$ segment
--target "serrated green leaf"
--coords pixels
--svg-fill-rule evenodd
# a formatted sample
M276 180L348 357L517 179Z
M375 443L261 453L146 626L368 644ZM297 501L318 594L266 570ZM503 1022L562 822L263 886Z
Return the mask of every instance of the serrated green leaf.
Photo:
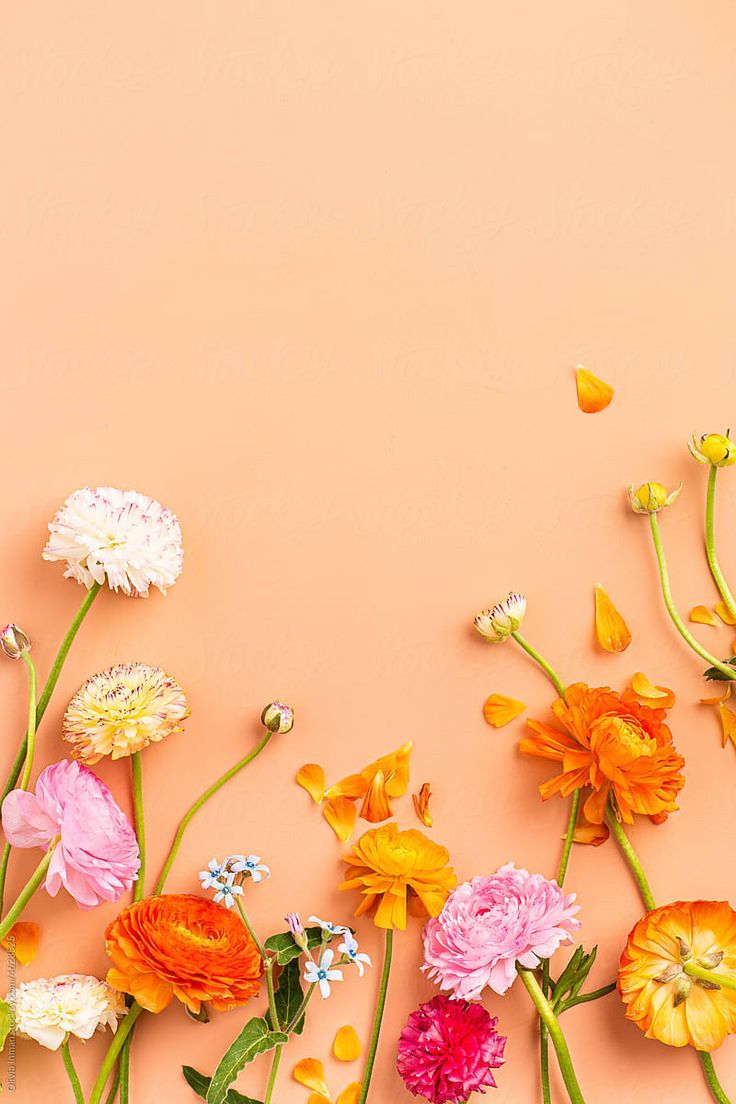
M5 1043L12 1027L13 1018L11 1008L8 1002L4 1000L0 1000L0 1052L4 1047Z
M226 1104L229 1087L244 1067L262 1053L288 1041L288 1036L282 1032L270 1030L266 1020L260 1017L255 1017L248 1021L220 1061L213 1075L208 1088L206 1098L207 1104Z
M280 971L275 990L275 999L276 1011L282 1030L286 1027L299 1011L303 998L303 991L301 981L301 966L298 960L293 960ZM292 1032L297 1035L302 1033L305 1021L303 1016ZM266 1021L271 1026L270 1013L266 1013Z

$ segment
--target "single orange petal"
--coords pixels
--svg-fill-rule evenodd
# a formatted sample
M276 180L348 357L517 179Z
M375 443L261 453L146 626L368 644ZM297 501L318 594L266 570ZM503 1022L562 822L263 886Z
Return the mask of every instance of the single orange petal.
M736 625L736 619L730 611L724 601L719 601L715 607L715 611L720 619L726 624L730 626Z
M631 686L634 691L639 697L656 699L666 697L667 691L659 687L653 685L646 675L642 672L636 672L633 676L631 682Z
M324 1102L330 1100L329 1096L326 1096L321 1093L315 1092L311 1092L308 1098L307 1104L324 1104Z
M26 966L32 963L37 954L40 941L40 928L37 923L29 921L18 921L1 941L3 947L7 950L11 950L22 966Z
M319 765L310 763L302 766L298 772L296 778L297 783L306 790L316 804L321 804L325 794L325 783L326 781L324 769Z
M608 838L609 834L609 830L606 824L593 824L585 823L576 827L573 837L574 842L597 847L604 843Z
M339 1095L335 1104L359 1104L360 1095L362 1086L361 1082L354 1082L344 1089Z
M324 1097L329 1099L329 1090L325 1079L323 1063L315 1058L304 1058L294 1067L292 1075L296 1081Z
M378 823L388 819L393 815L387 792L384 774L379 770L374 777L365 796L360 812L360 817L371 823Z
M351 1025L344 1025L337 1030L333 1045L333 1053L338 1060L345 1062L351 1062L357 1060L361 1053L361 1043L356 1031Z
M522 714L527 708L525 704L508 696L499 694L492 694L485 701L483 707L483 715L488 724L497 728L504 726Z
M431 788L429 783L424 783L421 787L419 793L413 795L413 801L416 814L422 823L427 827L432 827L433 823L432 817L429 811L429 801L431 797Z
M346 842L350 839L357 816L357 810L355 804L347 797L335 797L327 800L323 808L323 814L328 823L340 840Z
M733 683L731 680L723 684L723 691L721 695L700 699L700 704L709 705L717 705L727 700L731 695Z
M594 413L602 411L610 404L614 394L613 388L597 377L583 366L579 364L576 370L577 398L580 410L585 413Z
M694 623L719 627L719 620L712 611L703 605L694 606L689 615L689 619Z
M736 714L728 707L724 704L720 704L719 709L723 731L722 747L726 747L729 738L736 746Z
M353 800L364 797L368 787L368 783L362 774L352 774L327 789L324 796L328 798L346 797Z
M627 625L623 618L612 602L606 591L601 585L596 585L595 590L595 621L596 633L599 645L608 652L619 653L627 649L631 642L632 637Z

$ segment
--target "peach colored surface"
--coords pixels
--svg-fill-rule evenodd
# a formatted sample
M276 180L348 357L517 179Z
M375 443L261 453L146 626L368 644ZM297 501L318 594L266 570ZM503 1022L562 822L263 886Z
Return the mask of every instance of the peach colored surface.
M288 908L346 919L357 902L338 892L340 846L292 777L303 761L322 761L334 779L412 736L416 743L412 780L434 783L435 838L447 843L462 878L509 860L553 874L565 808L535 796L545 765L521 760L515 748L522 721L496 733L483 723L480 704L490 691L509 692L543 713L551 697L547 683L516 648L489 649L468 628L474 611L514 587L529 594L528 634L565 675L621 684L638 668L680 692L672 727L688 763L681 813L663 827L638 826L634 835L658 898L735 895L733 851L735 753L721 750L716 716L700 706L699 665L664 622L645 522L627 513L622 488L631 478L686 479L685 493L663 522L681 607L713 600L700 547L704 471L685 454L687 434L733 425L734 111L736 9L727 1L528 3L277 3L255 0L110 4L30 2L3 5L0 62L5 168L2 181L3 467L0 611L28 628L43 672L82 592L39 558L47 520L66 494L85 482L132 486L160 498L181 516L186 545L185 574L166 600L135 601L104 595L83 629L40 734L41 760L60 758L59 720L68 697L87 675L112 662L138 658L167 667L185 687L194 711L185 733L144 755L151 871L157 870L180 814L203 786L252 744L261 705L278 695L295 704L299 724L198 816L176 864L169 887L189 891L209 856L247 847L267 857L275 874L253 894L253 912L264 929L275 928ZM685 1104L708 1100L694 1057L644 1040L612 996L565 1019L588 1104L639 1100ZM184 1060L208 1071L252 1009L196 1025L174 1008L141 1024L134 1055L133 1102L194 1101L178 1070ZM605 983L641 906L615 846L574 850L568 884L579 892L586 945L601 945L595 981ZM84 914L63 897L28 910L45 925L42 952L27 974L106 969L101 933L114 908ZM305 1104L306 1092L288 1077L297 1057L327 1057L336 1027L352 1022L366 1038L378 976L342 985L287 1054L278 1104ZM393 1069L394 1040L409 1010L426 997L417 925L400 939L372 1102L409 1101ZM535 1029L525 993L516 987L508 999L487 1001L511 1040L496 1100L538 1102ZM70 1099L58 1057L18 1044L18 1102ZM602 581L630 621L635 643L621 658L594 651L591 588ZM25 684L18 667L0 663L3 757L9 763L23 722ZM572 371L580 359L617 387L612 407L594 418L577 412ZM723 473L719 529L725 567L736 574L736 475ZM736 1041L715 1057L725 1086L736 1093ZM86 1084L104 1049L99 1038L77 1052ZM126 769L105 765L100 771L126 803ZM334 1094L360 1071L327 1062ZM263 1093L262 1061L240 1079L241 1091ZM731 632L704 628L700 635L724 654ZM14 862L11 890L32 868L28 854ZM415 824L409 797L400 804L400 821ZM378 958L378 943L364 922L360 932Z

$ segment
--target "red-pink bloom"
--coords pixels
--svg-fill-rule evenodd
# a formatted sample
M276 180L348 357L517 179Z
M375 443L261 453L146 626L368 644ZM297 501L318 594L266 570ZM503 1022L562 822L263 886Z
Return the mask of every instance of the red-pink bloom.
M104 901L117 901L132 885L140 865L139 850L134 831L106 785L88 768L74 761L62 761L45 769L38 778L35 794L14 789L6 798L2 807L2 824L8 842L15 847L47 849L52 839L59 837L45 878L45 887L50 896L56 896L62 884L82 908L91 908Z
M503 1065L506 1038L497 1033L497 1018L491 1018L482 1006L439 995L412 1012L399 1038L397 1068L408 1090L416 1096L421 1096L433 1104L464 1104L473 1092L484 1092L485 1087L497 1087L491 1071Z
M505 993L515 979L517 965L531 969L537 968L541 960L548 958L562 945L573 942L571 933L581 926L574 916L579 911L574 894L566 895L557 883L515 867L510 862L493 875L475 878L459 886L450 894L439 917L429 920L424 930L425 971L445 990L451 990L456 998L475 999L488 987L500 994Z

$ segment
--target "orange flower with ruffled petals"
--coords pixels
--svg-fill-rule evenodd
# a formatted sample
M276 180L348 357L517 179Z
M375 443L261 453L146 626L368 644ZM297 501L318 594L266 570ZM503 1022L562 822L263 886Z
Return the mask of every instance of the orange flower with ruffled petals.
M727 902L696 901L673 903L648 912L633 928L620 960L618 987L626 1008L626 1015L649 1037L675 1047L691 1046L709 1052L719 1047L727 1035L736 1033L736 992L715 980L700 979L687 971L694 968L706 972L714 979L721 978L736 985L736 913Z
M613 798L617 812L625 823L633 823L633 814L646 814L656 823L662 822L669 813L677 810L676 795L685 783L681 771L684 761L674 747L670 730L665 723L666 712L640 703L630 690L620 696L608 688L592 688L578 682L567 689L565 699L558 699L551 708L564 730L536 720L526 722L533 733L521 741L520 748L525 753L561 762L563 771L539 787L544 801L557 793L565 797L575 790L590 787L592 792L584 803L584 814L591 824L602 824L609 796Z
M106 980L114 989L130 994L144 1009L159 1013L176 997L194 1014L199 1014L203 1001L222 1012L243 1005L259 992L263 966L261 955L240 918L215 902L190 894L168 894L143 899L127 906L106 929L106 950L113 963Z

